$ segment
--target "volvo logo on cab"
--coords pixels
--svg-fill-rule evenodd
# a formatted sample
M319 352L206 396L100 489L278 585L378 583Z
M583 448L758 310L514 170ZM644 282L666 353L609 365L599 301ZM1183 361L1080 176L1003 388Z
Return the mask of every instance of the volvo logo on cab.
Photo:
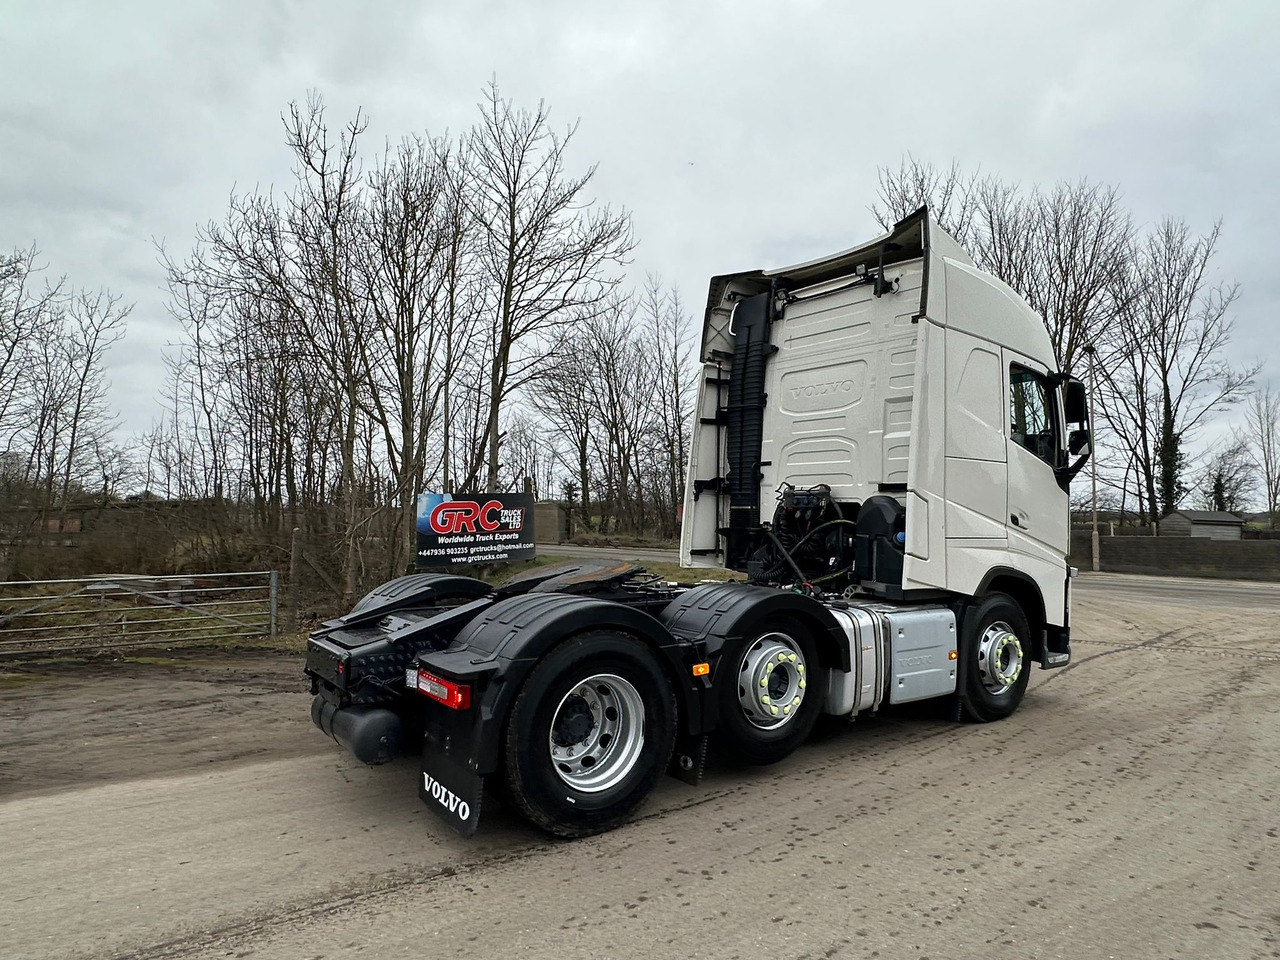
M855 385L852 379L838 381L829 381L789 388L793 399L817 397L840 394L847 394L854 391Z

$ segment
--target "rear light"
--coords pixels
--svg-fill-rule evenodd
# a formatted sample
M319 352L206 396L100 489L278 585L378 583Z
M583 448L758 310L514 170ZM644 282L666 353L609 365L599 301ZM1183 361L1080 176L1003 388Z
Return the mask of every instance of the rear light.
M423 671L417 671L407 671L406 680L410 680L416 674L415 682L407 685L415 685L420 693L452 709L463 710L470 708L471 690L469 685L456 683Z

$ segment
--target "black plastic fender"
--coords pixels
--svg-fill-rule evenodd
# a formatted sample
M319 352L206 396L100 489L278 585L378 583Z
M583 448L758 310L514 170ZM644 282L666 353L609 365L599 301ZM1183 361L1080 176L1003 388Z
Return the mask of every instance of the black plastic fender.
M1052 632L1048 625L1044 598L1037 583L1023 571L1003 566L997 566L988 570L973 593L973 598L980 598L991 591L1005 593L1020 607L1031 631L1031 648L1028 652L1031 658L1043 666L1046 661L1046 632Z
M793 617L809 629L818 644L821 667L850 671L850 653L845 633L825 606L810 597L777 589L742 583L702 584L681 595L662 611L658 618L671 633L692 643L702 644L714 671L723 643L746 636L760 620L772 616Z
M378 619L393 611L414 606L429 606L443 597L475 599L489 594L493 588L481 580L457 575L422 573L400 577L382 584L365 595L347 615L324 625L336 622L347 626L373 619Z
M699 645L673 636L655 618L639 610L603 599L554 593L520 595L499 601L472 620L446 650L420 655L420 668L473 686L472 707L465 712L440 707L427 711L427 736L452 762L482 775L494 772L499 766L506 720L520 687L541 656L561 640L586 630L613 630L633 636L657 650L676 691L682 733L702 733L706 711L703 699L711 693L707 678L693 677L692 665L704 659Z

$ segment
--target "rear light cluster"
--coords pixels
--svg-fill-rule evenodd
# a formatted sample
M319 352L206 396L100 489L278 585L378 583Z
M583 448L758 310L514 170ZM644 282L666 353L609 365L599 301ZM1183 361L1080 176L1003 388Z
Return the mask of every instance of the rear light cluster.
M406 672L406 686L411 689L416 689L426 696L452 709L464 710L469 708L471 699L471 689L469 685L456 683L420 670L409 668Z

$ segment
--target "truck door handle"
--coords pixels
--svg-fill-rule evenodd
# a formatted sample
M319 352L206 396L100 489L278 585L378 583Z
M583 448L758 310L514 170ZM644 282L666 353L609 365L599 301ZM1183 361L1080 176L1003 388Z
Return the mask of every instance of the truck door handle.
M1010 516L1011 522L1014 526L1020 526L1020 522L1018 516L1015 514Z

